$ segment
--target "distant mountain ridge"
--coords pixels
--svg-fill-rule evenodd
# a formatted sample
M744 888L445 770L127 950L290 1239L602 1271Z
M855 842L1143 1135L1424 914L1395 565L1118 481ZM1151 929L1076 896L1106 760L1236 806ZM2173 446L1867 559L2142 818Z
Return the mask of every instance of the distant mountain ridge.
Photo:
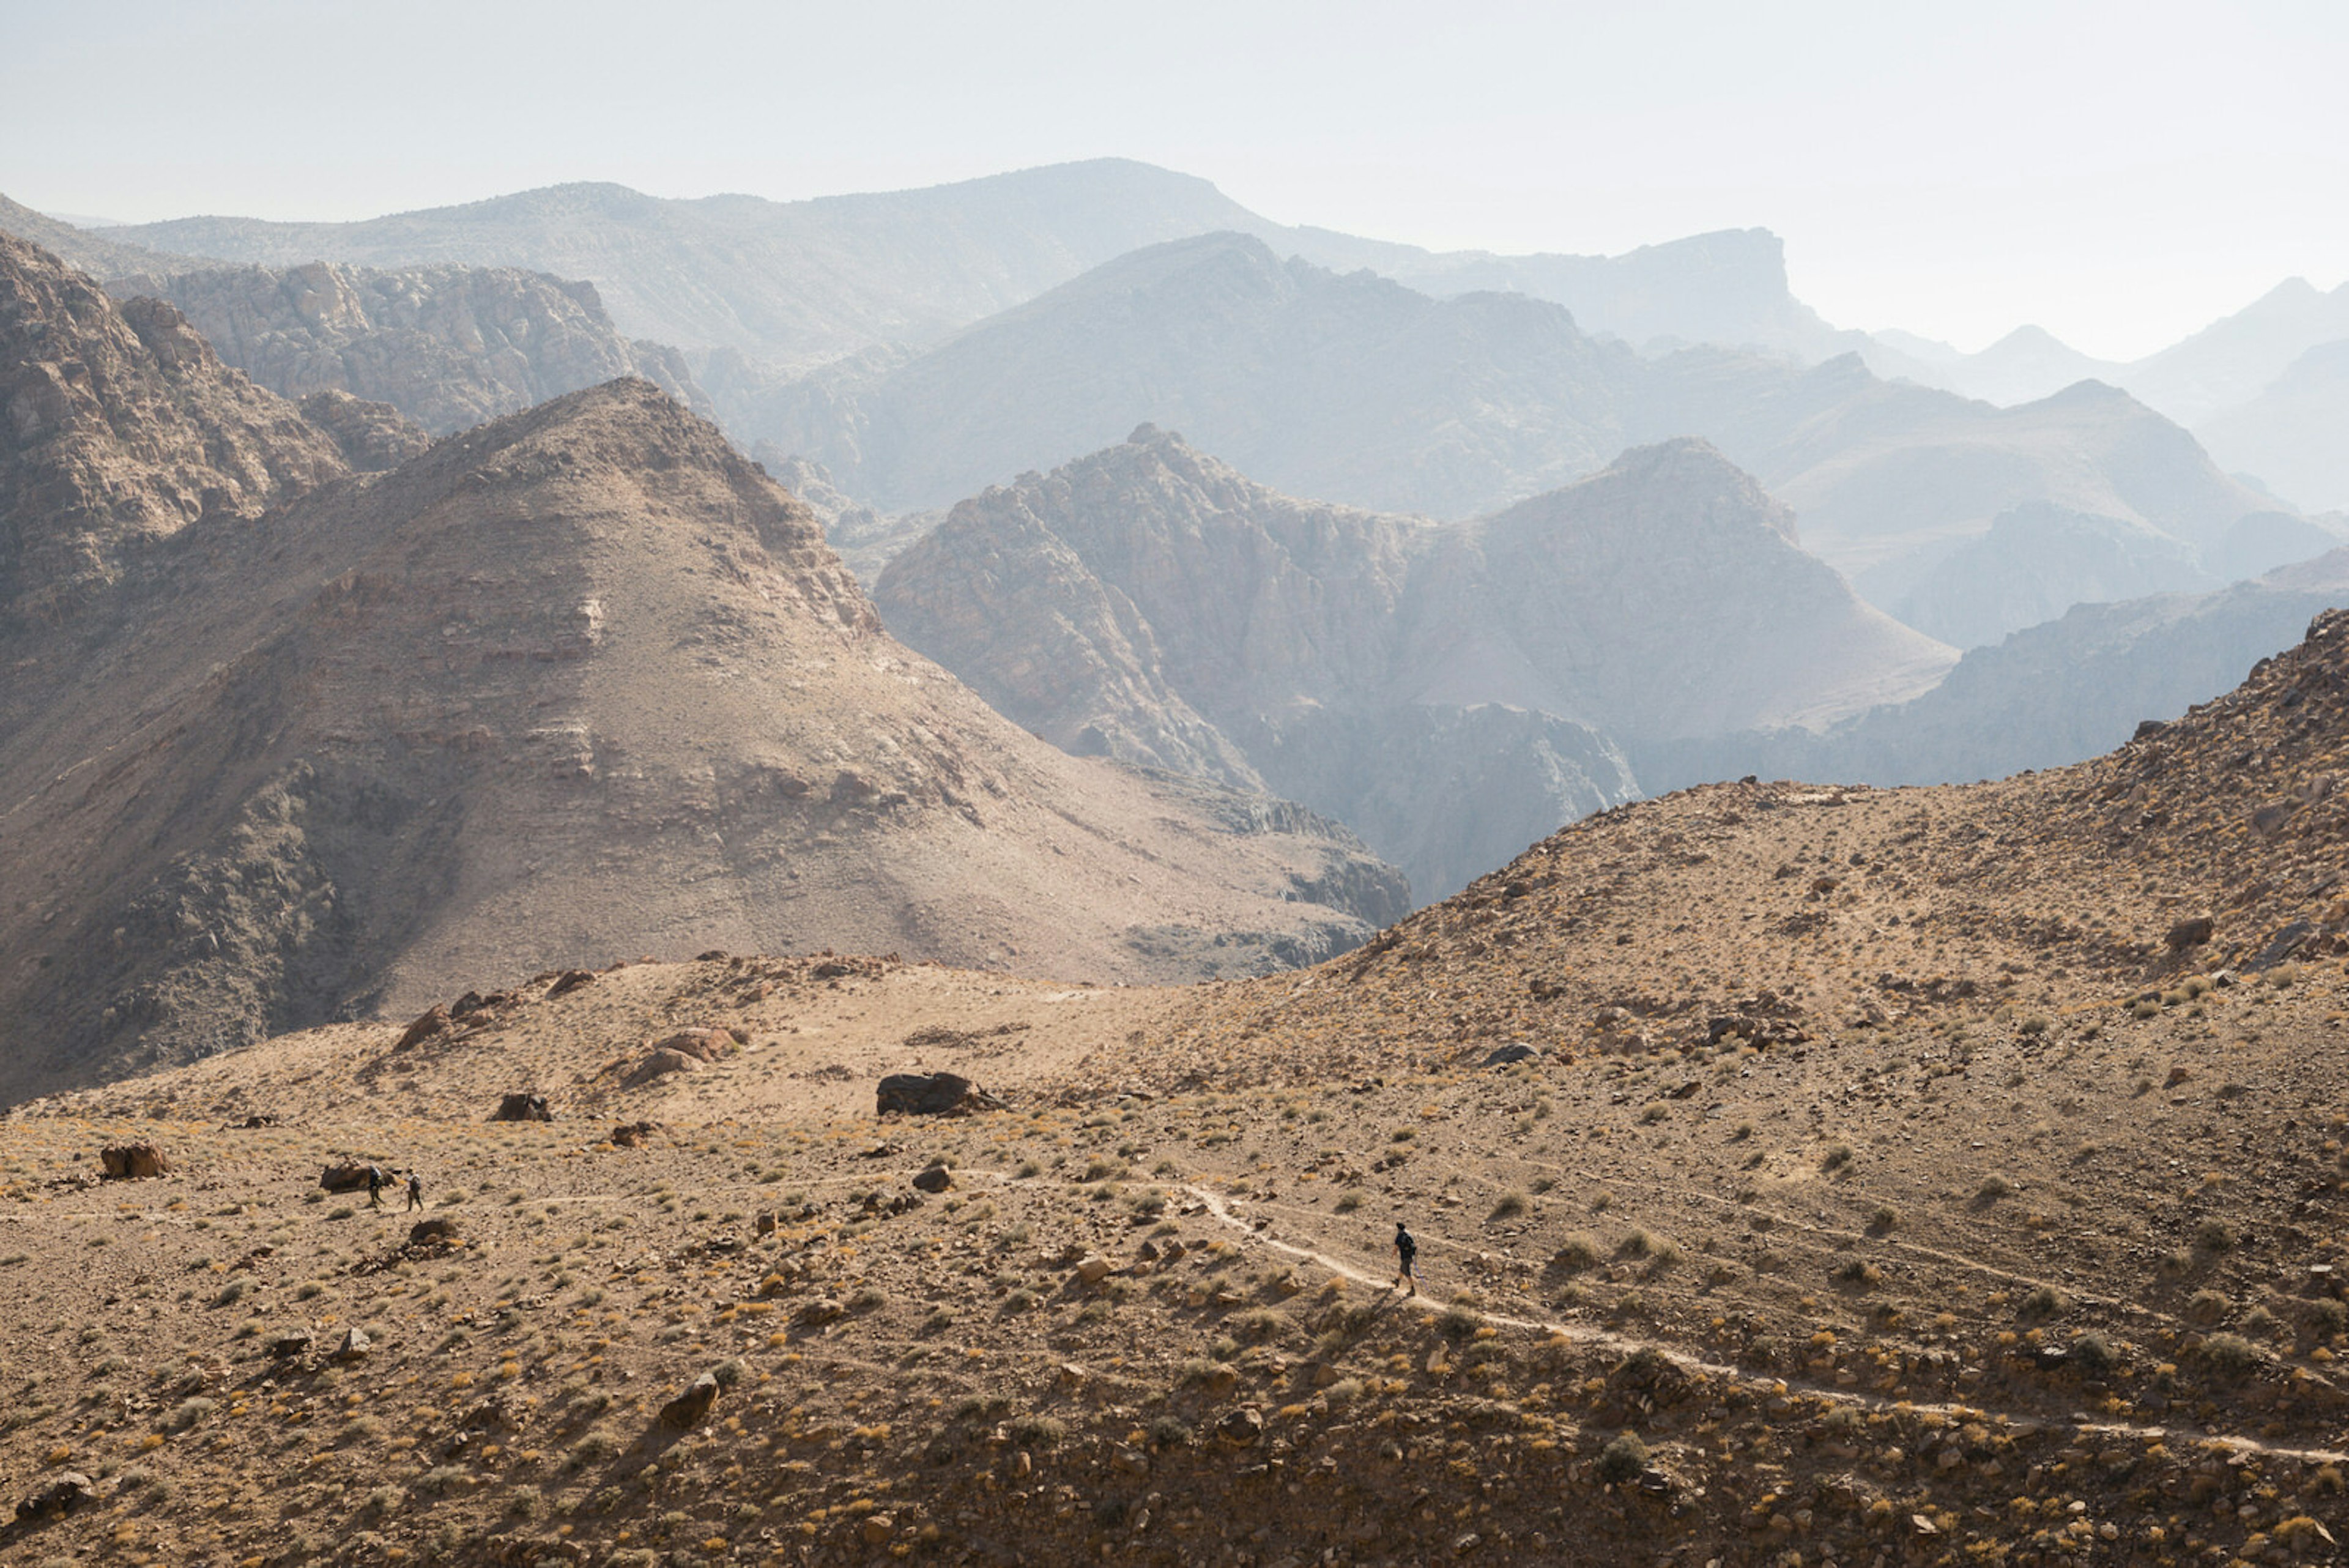
M1764 230L1726 231L1642 248L1619 257L1441 252L1271 222L1228 200L1206 181L1127 160L1107 159L1038 168L919 190L776 202L740 194L671 201L611 184L578 183L349 223L292 223L206 216L105 230L107 243L280 267L322 259L393 268L439 264L519 266L595 282L622 330L696 351L739 350L766 370L799 369L881 342L929 343L1143 245L1219 231L1250 234L1278 249L1344 272L1367 266L1437 296L1507 289L1567 306L1587 327L1640 344L1657 339L1755 344L1816 357L1847 343L1787 293L1781 244Z

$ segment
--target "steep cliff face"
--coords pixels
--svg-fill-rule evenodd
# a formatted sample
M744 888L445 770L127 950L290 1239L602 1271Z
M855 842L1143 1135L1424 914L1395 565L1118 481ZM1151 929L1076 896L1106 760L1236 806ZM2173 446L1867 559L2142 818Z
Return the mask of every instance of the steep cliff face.
M705 413L709 406L676 349L626 339L610 322L595 286L512 268L442 265L388 270L315 262L289 268L223 267L113 276L107 286L119 298L146 294L171 301L224 358L260 384L290 399L331 390L392 406L434 435L451 433L563 394L625 376L641 376Z
M875 596L891 628L969 680L998 707L1058 744L1217 777L1253 778L1350 824L1430 897L1461 885L1553 826L1638 792L1626 753L1650 743L1771 723L1819 724L1930 685L1955 655L1871 609L1795 544L1792 516L1708 448L1688 441L1632 452L1600 476L1475 524L1448 526L1279 495L1147 425L1117 448L967 500L883 573Z
M705 423L647 382L625 379L554 400L253 517L222 504L130 551L134 568L88 585L72 623L21 616L0 632L0 797L12 802L0 847L0 1096L200 1053L288 1027L422 1001L547 968L706 950L889 951L1102 981L1255 972L1340 951L1406 905L1405 883L1346 830L1289 803L1068 756L1002 720L957 680L890 639L811 514ZM74 289L44 345L98 384L150 392L130 323L170 306L114 304L52 265L34 281ZM191 443L167 377L148 400L89 405L112 433L112 475L169 494ZM326 435L210 360L185 325L153 336L235 390L255 430L285 434L251 462L344 476Z
M119 307L92 282L35 245L0 233L0 618L62 616L119 576L136 550L205 517L251 517L348 472L334 442L287 405L227 369L172 306L137 298Z

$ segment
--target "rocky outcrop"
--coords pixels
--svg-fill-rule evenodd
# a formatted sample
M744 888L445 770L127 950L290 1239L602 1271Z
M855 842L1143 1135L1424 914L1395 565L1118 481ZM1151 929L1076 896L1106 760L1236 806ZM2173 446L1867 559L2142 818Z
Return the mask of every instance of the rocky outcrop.
M366 483L341 483L254 519L225 504L144 548L147 567L94 586L71 625L20 615L0 632L0 796L14 804L0 854L0 949L21 958L0 970L0 1093L205 1053L304 1023L367 1015L405 1021L466 985L602 964L616 952L885 951L1103 981L1243 973L1321 958L1363 940L1402 881L1342 829L1285 804L1066 755L1004 721L956 680L894 641L809 514L706 423L647 381L623 379L450 437ZM162 407L90 400L90 426L128 495L159 493L202 442L172 393L199 368L327 474L346 472L320 433L282 401L222 369L183 323L176 382L127 322L176 311L120 306L52 264L34 277L59 299L35 369L133 367Z
M642 376L703 412L710 408L676 349L629 341L611 324L594 286L509 267L430 266L389 270L314 262L291 268L224 267L111 277L107 288L119 298L146 294L171 301L229 363L282 396L300 400L328 391L390 406L433 435L450 433L574 390L626 376Z
M300 400L299 406L304 418L328 435L352 469L366 472L387 472L429 447L430 436L390 404L363 400L339 390L312 392Z
M1792 516L1700 442L1634 452L1600 476L1473 525L1449 526L1281 496L1150 425L1118 447L958 504L937 529L894 560L875 589L885 619L907 639L965 676L1002 711L1065 748L1268 787L1348 823L1430 898L1460 885L1558 825L1638 792L1619 746L1775 723L1820 724L1930 685L1953 656L1864 605L1795 542Z
M289 405L259 390L224 366L174 307L151 298L115 306L91 281L33 244L0 234L0 618L65 617L125 574L148 547L202 519L246 519L348 473L334 442Z

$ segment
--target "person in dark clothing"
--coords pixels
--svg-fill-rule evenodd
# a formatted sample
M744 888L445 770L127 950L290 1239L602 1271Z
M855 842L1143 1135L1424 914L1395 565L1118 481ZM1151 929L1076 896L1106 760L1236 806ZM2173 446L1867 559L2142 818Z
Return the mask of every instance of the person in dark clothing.
M378 1167L370 1163L367 1168L367 1186L370 1208L381 1208L380 1193L384 1181L384 1174Z
M421 1196L422 1187L419 1174L411 1170L408 1178L406 1187L408 1212L423 1207Z
M1402 1220L1398 1220L1393 1243L1398 1260L1397 1286L1407 1286L1406 1293L1415 1295L1417 1283L1415 1271L1416 1242Z

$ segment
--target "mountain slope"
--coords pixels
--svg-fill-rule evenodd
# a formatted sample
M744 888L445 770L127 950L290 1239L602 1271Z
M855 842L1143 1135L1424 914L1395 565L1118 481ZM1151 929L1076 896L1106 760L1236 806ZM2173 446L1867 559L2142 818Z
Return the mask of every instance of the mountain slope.
M894 558L874 589L887 623L1022 723L1062 745L1225 778L1251 778L1347 822L1429 892L1457 886L1547 826L1628 797L1635 787L1624 753L1658 742L1768 723L1820 723L1932 684L1951 653L1868 608L1794 543L1792 519L1714 453L1688 441L1628 454L1604 474L1473 525L1451 526L1288 498L1149 425L1116 447L958 504L936 529Z

